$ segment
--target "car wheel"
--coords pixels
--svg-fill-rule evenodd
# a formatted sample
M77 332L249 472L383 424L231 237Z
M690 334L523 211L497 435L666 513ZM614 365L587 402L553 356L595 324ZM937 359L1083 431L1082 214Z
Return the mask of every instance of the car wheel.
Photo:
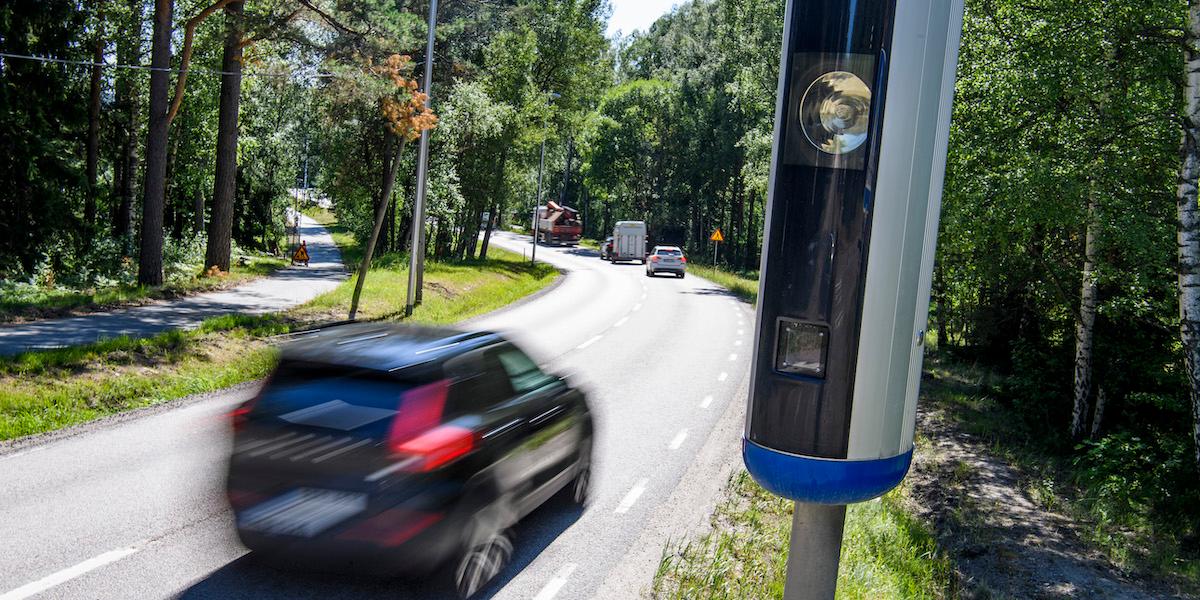
M682 279L685 278L685 274L684 272L680 272L678 275L678 277Z
M485 537L478 543L460 556L453 572L455 591L461 599L471 598L487 587L494 577L502 572L511 559L513 547L509 537L505 532L495 532Z
M580 446L580 465L573 481L568 487L570 490L572 502L577 505L582 506L586 504L589 498L591 490L591 442L586 442Z

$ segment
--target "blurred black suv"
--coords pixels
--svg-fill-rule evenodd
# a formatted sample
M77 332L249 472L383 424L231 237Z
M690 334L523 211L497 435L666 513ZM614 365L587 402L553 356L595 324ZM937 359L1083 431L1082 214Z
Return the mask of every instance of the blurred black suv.
M508 563L512 550L508 529L558 492L581 505L586 499L591 471L592 419L583 393L560 378L543 372L525 353L495 333L369 324L335 327L309 334L283 348L281 363L257 396L232 412L234 440L226 487L241 540L248 548L278 558L427 575L443 567L460 595L467 598L482 589Z

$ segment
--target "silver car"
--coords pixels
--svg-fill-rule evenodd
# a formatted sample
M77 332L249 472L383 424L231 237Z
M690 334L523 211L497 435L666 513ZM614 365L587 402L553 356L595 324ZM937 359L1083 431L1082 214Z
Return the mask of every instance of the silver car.
M650 277L661 272L671 273L680 278L685 277L686 266L687 260L682 250L676 246L655 246L652 250L646 263L646 275Z

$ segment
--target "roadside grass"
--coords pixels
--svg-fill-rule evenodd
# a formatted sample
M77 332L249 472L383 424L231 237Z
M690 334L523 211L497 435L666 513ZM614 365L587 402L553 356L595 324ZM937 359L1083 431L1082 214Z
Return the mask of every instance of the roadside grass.
M0 441L46 432L128 410L224 388L263 377L276 365L278 353L272 336L346 317L354 282L353 277L334 290L286 313L260 316L230 315L206 320L194 331L172 331L144 339L119 338L85 346L34 352L0 359ZM554 282L559 272L544 264L529 266L516 255L493 248L489 260L458 263L427 262L425 299L410 318L402 319L407 279L405 256L385 254L372 269L362 295L359 319L385 319L424 324L449 324L499 308Z
M724 500L715 508L712 530L699 539L668 550L661 561L653 583L652 597L665 599L714 599L727 600L783 598L793 502L774 496L760 487L743 469L732 476ZM903 486L880 499L848 507L838 584L838 597L857 599L941 599L957 597L957 585L952 563L943 555L929 531L899 506L905 490Z
M122 284L101 287L79 288L56 286L51 287L11 282L0 282L0 322L57 317L79 312L93 312L157 300L228 288L269 274L287 264L286 259L266 255L246 254L247 265L232 264L230 272L219 277L210 277L198 272L189 277L178 278L158 287Z
M757 276L748 274L732 272L728 270L710 266L688 263L688 272L708 280L728 289L739 298L756 305L759 286Z
M544 263L531 264L516 254L491 247L488 259L457 262L426 262L423 303L414 311L411 321L435 324L448 324L497 309L548 285L558 276L558 271ZM408 273L408 257L404 254L391 254L374 261L360 297L359 319L402 319L407 297ZM333 290L292 312L305 320L325 320L345 318L348 313L356 279L352 277Z

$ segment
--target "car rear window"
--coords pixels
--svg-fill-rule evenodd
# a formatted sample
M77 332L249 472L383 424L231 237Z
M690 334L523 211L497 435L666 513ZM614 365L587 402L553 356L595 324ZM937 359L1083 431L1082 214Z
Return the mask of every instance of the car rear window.
M250 417L254 420L276 420L302 426L313 426L344 431L354 431L377 437L385 435L387 426L400 409L406 392L435 381L437 377L410 377L374 370L322 364L285 362L278 368L254 403Z
M657 255L664 256L681 256L682 252L679 250L663 249L657 250Z

